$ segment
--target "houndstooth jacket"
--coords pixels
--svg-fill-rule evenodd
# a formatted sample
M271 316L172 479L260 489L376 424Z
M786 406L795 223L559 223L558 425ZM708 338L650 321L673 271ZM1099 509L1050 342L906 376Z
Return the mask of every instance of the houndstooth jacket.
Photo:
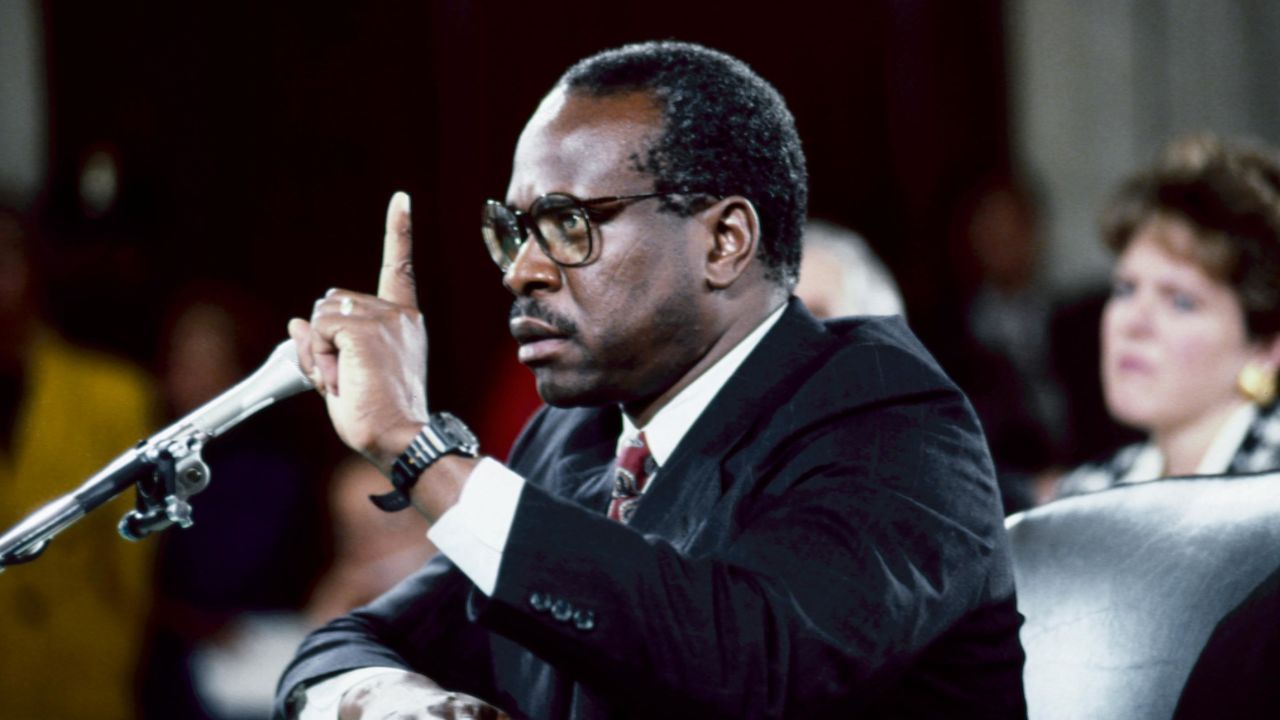
M1274 402L1258 410L1257 415L1251 422L1223 474L1230 475L1256 473L1280 468L1280 402ZM1058 487L1057 498L1097 491L1130 481L1125 480L1141 455L1150 449L1149 441L1124 447L1107 460L1097 463L1085 464L1063 477Z

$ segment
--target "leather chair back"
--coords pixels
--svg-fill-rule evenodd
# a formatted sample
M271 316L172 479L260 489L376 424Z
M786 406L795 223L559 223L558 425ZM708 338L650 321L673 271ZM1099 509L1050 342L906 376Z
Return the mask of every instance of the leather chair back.
M1030 717L1034 720L1171 718L1190 673L1218 624L1280 568L1280 472L1240 477L1172 478L1063 499L1008 518L1020 610L1026 619L1021 635L1028 658L1024 676ZM1280 626L1280 616L1259 631L1275 635Z

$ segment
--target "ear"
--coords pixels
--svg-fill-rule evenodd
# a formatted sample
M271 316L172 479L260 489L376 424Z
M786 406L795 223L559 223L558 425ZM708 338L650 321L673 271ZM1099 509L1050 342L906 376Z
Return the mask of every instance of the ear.
M706 219L710 240L706 256L705 273L708 286L712 289L726 289L743 275L755 256L759 241L759 217L752 203L742 196L730 196L718 201L701 213Z

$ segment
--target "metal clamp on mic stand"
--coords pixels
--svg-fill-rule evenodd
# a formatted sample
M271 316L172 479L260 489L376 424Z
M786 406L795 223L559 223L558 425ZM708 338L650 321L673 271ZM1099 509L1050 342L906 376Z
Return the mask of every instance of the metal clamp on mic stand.
M143 452L154 465L154 473L136 481L137 507L122 518L118 527L120 534L128 540L137 541L172 524L187 528L193 524L190 497L204 490L210 482L210 470L200 455L205 441L198 431L192 430L162 447L149 449Z
M260 368L243 381L119 457L71 493L49 503L0 536L0 572L10 565L28 562L39 556L54 536L97 507L103 505L133 485L137 488L137 507L125 515L118 526L121 536L136 541L173 524L186 528L193 524L190 497L208 487L210 471L200 454L205 444L267 406L313 386L298 367L296 350L290 339L279 345Z

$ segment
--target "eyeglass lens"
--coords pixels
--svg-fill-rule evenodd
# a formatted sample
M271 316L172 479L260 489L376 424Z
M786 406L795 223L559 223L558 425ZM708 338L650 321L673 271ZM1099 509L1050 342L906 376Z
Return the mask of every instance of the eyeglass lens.
M486 203L482 221L482 234L491 256L504 272L513 262L525 240L525 225L532 219L531 229L545 253L558 264L570 266L586 262L591 250L591 235L589 219L585 211L573 198L551 194L539 198L524 217L507 207L492 201Z

